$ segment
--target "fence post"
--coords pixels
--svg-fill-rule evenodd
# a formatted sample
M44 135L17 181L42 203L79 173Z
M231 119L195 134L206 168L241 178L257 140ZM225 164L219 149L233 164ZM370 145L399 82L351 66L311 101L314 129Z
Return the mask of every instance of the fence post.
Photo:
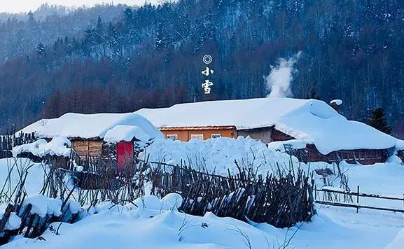
M317 200L317 187L318 186L314 185L314 200Z
M357 214L359 210L359 184L357 187Z

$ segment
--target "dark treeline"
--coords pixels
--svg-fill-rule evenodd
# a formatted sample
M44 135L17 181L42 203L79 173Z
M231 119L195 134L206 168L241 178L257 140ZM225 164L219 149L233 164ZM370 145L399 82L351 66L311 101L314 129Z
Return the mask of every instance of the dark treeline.
M39 43L46 45L52 45L58 38L67 36L81 39L84 35L85 30L90 26L94 26L97 22L98 17L102 18L106 21L113 21L121 16L126 7L123 5L112 6L114 5L98 5L94 7L86 9L85 8L71 9L60 6L53 6L45 4L33 12L25 14L14 14L0 13L0 61L4 61L5 59L20 55L25 55L34 50Z
M338 97L344 101L342 110L348 118L366 121L373 109L383 107L396 135L403 133L404 106L399 104L404 93L404 29L404 2L396 0L382 1L358 0L282 0L265 1L259 0L182 0L177 3L168 3L158 6L146 5L140 8L123 10L120 20L106 22L101 16L97 22L86 30L83 37L68 36L58 39L51 44L37 43L34 51L23 56L10 58L0 66L0 94L5 97L0 99L1 114L4 126L12 124L20 127L40 117L49 118L58 116L66 112L121 112L132 111L144 107L162 107L177 103L213 99L235 99L267 96L268 91L263 76L267 75L279 57L289 58L302 50L302 55L296 65L297 72L293 82L293 93L300 98L317 96L325 102ZM202 57L205 53L214 57L212 67L215 71L210 80L215 84L209 97L204 96L201 86L203 79L201 72L204 68Z
M60 16L67 15L75 10L73 9L75 8L71 8L59 5L50 5L46 3L40 6L37 10L31 12L35 17L38 20L44 20L49 16L55 15ZM7 21L8 19L27 20L30 16L23 12L21 13L14 13L0 12L0 21Z

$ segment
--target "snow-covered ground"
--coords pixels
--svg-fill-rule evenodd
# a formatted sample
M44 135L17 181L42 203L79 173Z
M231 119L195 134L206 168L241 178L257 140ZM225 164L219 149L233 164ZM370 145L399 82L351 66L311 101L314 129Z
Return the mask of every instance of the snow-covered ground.
M188 248L209 249L250 248L265 249L282 248L290 240L289 248L301 249L306 248L320 249L327 248L333 249L348 248L353 248L381 249L391 243L404 226L402 216L389 213L375 213L363 211L356 215L356 210L332 208L317 206L319 212L311 223L302 224L290 229L278 229L266 224L256 224L252 225L230 218L220 218L210 213L202 217L193 216L169 210L151 208L138 210L134 205L116 206L111 209L110 203L97 208L97 214L91 215L74 224L62 224L57 235L55 231L47 231L41 240L18 237L3 248L89 248L173 248L177 249ZM51 225L55 228L59 227L59 223Z
M116 207L111 210L107 206L100 208L100 213L88 217L73 225L63 224L59 230L59 235L49 231L42 236L46 241L31 239L17 238L3 248L56 248L65 249L77 248L150 248L185 249L192 248L199 249L240 248L248 248L243 244L248 241L243 237L244 233L250 240L252 248L273 248L265 246L276 238L273 235L262 231L243 222L227 218L219 218L211 214L207 214L203 217L190 216L176 211L157 211L158 214L152 217L139 215L136 209L129 209L132 207ZM53 226L58 228L58 223Z
M25 184L25 190L29 196L36 195L41 191L43 185L44 177L44 165L38 164L31 161L27 159L19 158L10 158L6 159L0 159L0 189L6 192L9 190L13 191L20 179L24 172L28 171L27 178ZM6 185L5 183L7 179L10 179ZM12 169L10 175L7 173Z
M360 210L356 214L356 209L331 207L323 205L316 205L317 213L311 222L297 225L290 229L278 229L266 224L249 224L229 218L220 218L210 214L200 217L182 214L175 209L178 203L161 201L149 196L145 200L145 206L139 199L137 203L140 209L131 204L124 206L115 206L111 208L111 204L105 203L97 207L96 213L85 217L75 224L61 224L58 233L49 230L43 235L43 239L29 239L17 237L3 248L159 248L195 248L202 249L235 248L239 249L248 248L281 248L290 238L289 248L337 249L342 248L396 249L404 247L404 219L403 214L384 211ZM288 155L277 152L260 143L249 139L229 140L228 139L210 140L206 142L194 141L189 143L173 142L156 142L146 150L145 155L150 154L149 161L163 161L175 164L194 162L202 168L213 170L217 173L226 174L228 167L236 173L234 160L258 168L260 173L270 171L276 162L287 165L290 159ZM341 164L341 169L348 177L348 184L353 192L359 184L360 192L402 197L404 193L404 166L396 160L391 160L391 163L377 164L369 166ZM42 187L43 170L41 165L23 159L18 161L19 165L30 166L26 189L29 196L37 195ZM377 201L360 197L360 203L364 203L404 209L404 203L395 201ZM2 159L0 163L0 182L4 182L7 177L8 168L14 165L14 159ZM300 164L303 168L311 170L333 166L321 162L309 165ZM315 182L320 189L323 180L318 176ZM12 178L17 182L18 174L13 170ZM338 187L339 179L334 179L334 186ZM60 224L53 224L54 229Z

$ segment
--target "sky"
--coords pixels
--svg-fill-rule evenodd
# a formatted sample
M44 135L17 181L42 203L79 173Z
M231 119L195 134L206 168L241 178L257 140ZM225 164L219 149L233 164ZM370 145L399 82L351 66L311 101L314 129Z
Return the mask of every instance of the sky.
M161 2L158 0L1 0L0 7L0 13L3 12L17 13L22 12L27 12L31 10L33 11L37 9L41 5L45 3L51 4L62 5L72 7L72 6L76 7L80 7L84 5L88 6L92 6L95 4L110 3L119 4L119 3L131 5L142 5L146 2L157 3Z

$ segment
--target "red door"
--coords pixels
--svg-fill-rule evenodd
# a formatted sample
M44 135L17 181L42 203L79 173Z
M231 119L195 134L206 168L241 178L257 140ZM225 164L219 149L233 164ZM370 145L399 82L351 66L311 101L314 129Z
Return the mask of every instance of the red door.
M117 145L117 160L118 172L119 172L123 171L126 167L131 166L133 162L134 150L133 142L119 142Z

